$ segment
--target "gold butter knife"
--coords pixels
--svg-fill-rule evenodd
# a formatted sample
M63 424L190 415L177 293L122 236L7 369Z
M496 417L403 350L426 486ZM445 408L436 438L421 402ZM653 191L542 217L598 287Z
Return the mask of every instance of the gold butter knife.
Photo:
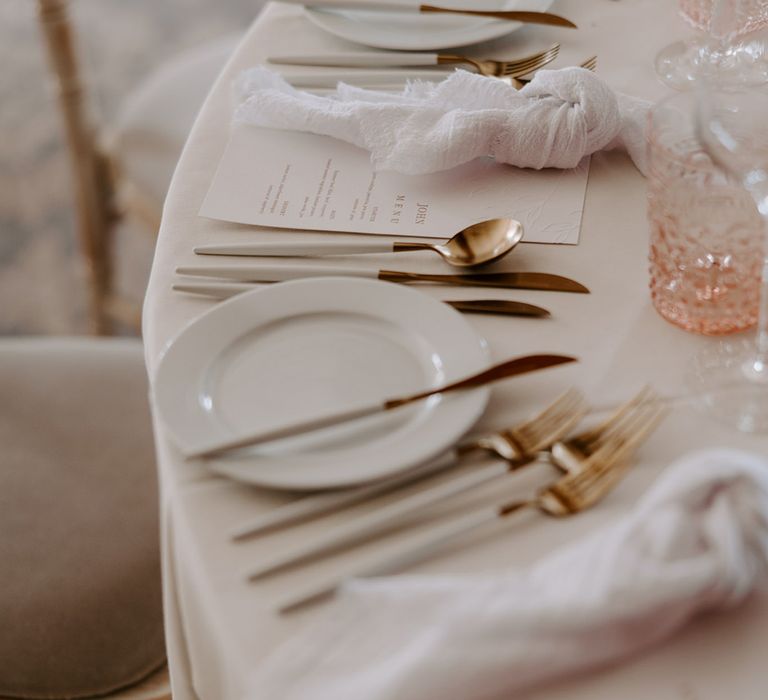
M461 274L432 274L385 270L363 270L337 266L250 264L246 265L225 265L215 266L201 265L180 267L176 269L177 274L233 280L240 282L274 282L322 276L348 276L365 277L406 284L424 282L448 285L455 285L585 293L589 293L588 288L576 281L559 275L537 272L485 273Z
M537 317L548 317L551 315L549 311L542 307L526 303L508 300L479 299L475 300L445 301L445 303L459 311L467 313L479 313Z
M443 301L447 304L460 311L467 313L481 313L520 316L539 317L548 317L552 314L546 309L532 304L509 300L485 299L475 299L471 300ZM244 292L253 290L258 288L256 283L242 282L191 282L172 285L172 289L176 291L203 296L218 300L223 300Z
M510 377L562 364L577 361L574 357L550 354L540 354L520 357L500 363L478 373L446 385L434 388L407 396L394 398L366 406L305 421L281 428L253 433L245 436L212 443L202 448L197 448L184 453L187 459L213 457L232 450L290 437L399 408L435 395L476 388Z

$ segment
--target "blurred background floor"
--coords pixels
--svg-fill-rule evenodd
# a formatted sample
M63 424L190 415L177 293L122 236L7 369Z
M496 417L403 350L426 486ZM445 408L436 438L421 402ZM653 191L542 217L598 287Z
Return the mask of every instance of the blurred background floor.
M69 162L59 112L49 76L47 59L37 25L34 0L1 0L0 5L0 205L0 335L87 333L86 290L76 234ZM248 28L264 0L71 0L71 12L77 32L82 67L96 118L108 120L116 114L122 97L163 60L213 38ZM129 231L131 223L122 223L117 236L118 256L117 285L133 298L141 300L152 257L154 238L145 232Z

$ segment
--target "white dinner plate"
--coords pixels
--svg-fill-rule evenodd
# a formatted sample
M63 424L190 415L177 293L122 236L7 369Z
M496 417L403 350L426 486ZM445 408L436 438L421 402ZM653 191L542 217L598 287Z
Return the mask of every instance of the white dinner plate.
M468 45L500 37L522 27L522 23L503 20L486 19L472 16L406 13L321 8L305 8L306 17L315 25L336 36L371 47L400 50L433 50ZM488 0L481 5L483 9L546 11L552 4L554 0ZM473 0L440 0L438 6L473 8Z
M411 288L374 280L350 278L312 278L278 284L242 294L220 304L187 326L170 345L162 357L154 385L155 406L175 442L184 450L193 450L215 442L434 387L481 370L489 365L486 344L459 313L447 305ZM242 451L206 462L212 470L238 480L267 487L302 490L358 485L418 465L446 450L476 422L487 404L488 389L432 397L413 406Z

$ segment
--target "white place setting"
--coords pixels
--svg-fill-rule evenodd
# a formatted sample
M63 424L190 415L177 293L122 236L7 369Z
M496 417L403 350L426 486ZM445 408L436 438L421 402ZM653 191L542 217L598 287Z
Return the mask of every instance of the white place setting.
M523 700L708 700L727 696L758 700L768 684L763 652L768 642L768 437L735 428L706 407L690 380L691 358L720 344L720 339L676 327L649 289L648 188L659 181L658 156L647 150L647 131L667 90L655 76L654 55L686 32L675 3L596 0L499 1L482 5L487 11L536 13L518 20L434 12L426 6L341 2L269 3L233 54L202 108L181 157L167 198L144 309L143 326L160 480L166 641L175 700L260 700L264 698L519 698ZM491 76L486 58L513 64ZM439 7L467 9L468 3L454 0Z
M368 46L388 49L409 50L439 49L473 44L504 36L522 27L523 23L480 18L439 14L414 14L417 3L399 2L388 2L378 3L383 8L394 8L383 16L375 11L377 3L349 1L335 3L313 2L299 3L305 7L306 16L313 24L334 36ZM496 1L483 6L485 8L514 11L520 8L517 2ZM537 0L526 5L525 10L544 12L552 6L552 0ZM460 2L450 2L440 5L447 8L469 6Z

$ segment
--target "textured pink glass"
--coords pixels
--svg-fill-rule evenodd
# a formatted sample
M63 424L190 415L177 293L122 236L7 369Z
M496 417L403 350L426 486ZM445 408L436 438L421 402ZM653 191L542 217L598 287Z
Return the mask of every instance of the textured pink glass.
M736 13L735 26L731 30L736 34L744 34L768 26L768 3L764 0L722 0L731 4ZM713 4L718 0L680 0L680 11L684 18L698 30L706 32L710 32Z
M727 334L747 329L757 322L761 258L762 224L753 201L745 191L729 182L701 149L693 133L693 96L688 92L667 98L653 109L649 122L648 144L649 154L648 213L650 224L650 283L652 302L659 313L669 321L689 331L711 335Z

